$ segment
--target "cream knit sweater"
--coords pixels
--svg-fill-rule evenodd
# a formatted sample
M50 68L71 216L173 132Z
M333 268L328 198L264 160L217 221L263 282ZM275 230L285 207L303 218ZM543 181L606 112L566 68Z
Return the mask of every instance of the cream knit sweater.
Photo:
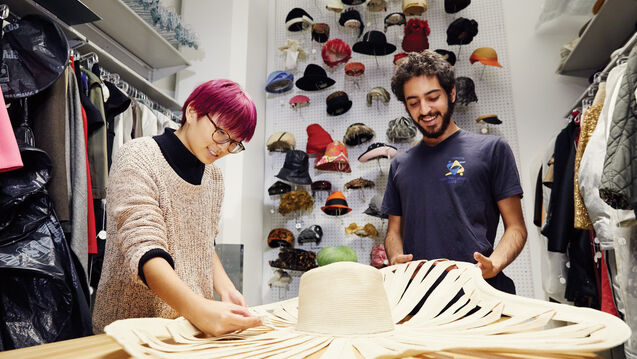
M178 314L151 291L139 278L138 269L140 258L151 249L162 249L172 256L177 274L195 293L213 299L213 271L214 239L217 234L224 189L222 174L219 168L214 165L207 165L200 185L192 185L181 178L170 166L163 156L157 143L150 136L133 140L121 148L113 162L110 172L107 194L107 235L104 262L93 313L93 327L95 333L102 333L105 326L118 319L138 317L152 317L175 318Z

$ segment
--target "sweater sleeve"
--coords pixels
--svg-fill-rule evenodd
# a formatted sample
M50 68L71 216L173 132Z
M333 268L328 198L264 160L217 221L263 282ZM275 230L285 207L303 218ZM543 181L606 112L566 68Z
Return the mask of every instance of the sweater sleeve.
M119 253L124 256L124 263L127 268L122 268L127 274L139 280L138 272L140 261L145 254L154 249L159 249L169 254L167 242L167 230L162 211L159 205L158 195L159 191L156 183L150 171L152 165L147 157L139 150L141 146L129 146L122 149L112 167L109 179L107 203L109 220L114 221L116 227L115 244L119 249Z

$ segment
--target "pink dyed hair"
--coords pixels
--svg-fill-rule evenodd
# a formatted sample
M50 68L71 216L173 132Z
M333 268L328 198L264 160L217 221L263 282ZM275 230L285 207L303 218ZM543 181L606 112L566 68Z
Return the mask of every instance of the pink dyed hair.
M197 113L199 117L209 114L214 117L215 113L219 115L217 125L227 131L239 137L235 140L248 141L252 138L256 126L257 116L256 107L250 96L245 92L241 88L238 84L230 80L224 79L218 79L205 82L197 87L189 96L182 108L182 114L181 125L183 126L186 121L186 110L189 104Z

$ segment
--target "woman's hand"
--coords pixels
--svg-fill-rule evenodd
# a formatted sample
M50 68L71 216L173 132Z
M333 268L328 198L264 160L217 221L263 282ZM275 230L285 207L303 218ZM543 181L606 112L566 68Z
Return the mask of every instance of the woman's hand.
M246 302L243 296L237 289L233 287L221 293L219 293L222 302L232 303L240 306L245 307L247 306Z
M192 306L184 315L190 322L205 334L216 337L233 331L246 329L261 325L261 319L249 313L247 308L236 304L224 301L220 302L199 297L197 300L193 301ZM242 300L243 298L239 293Z

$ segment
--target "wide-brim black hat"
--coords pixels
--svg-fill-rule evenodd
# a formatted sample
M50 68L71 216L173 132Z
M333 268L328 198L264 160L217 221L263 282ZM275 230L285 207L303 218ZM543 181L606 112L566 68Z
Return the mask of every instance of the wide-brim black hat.
M332 116L337 116L345 113L351 109L352 105L352 101L348 97L346 93L342 91L339 91L332 94L328 97L326 101L327 107L327 113Z
M302 90L309 91L316 91L321 90L332 86L336 81L328 77L326 72L321 66L314 64L308 64L304 72L304 75L296 81L296 87Z
M447 30L447 44L452 45L464 45L469 44L478 33L478 24L476 21L461 17L453 21L449 26Z
M298 32L303 30L309 27L313 23L313 18L304 10L300 8L293 8L288 14L286 18L286 28L290 31L294 32Z
M379 31L372 30L364 34L362 40L353 45L352 50L358 53L375 56L382 56L387 55L392 53L396 50L396 46L387 42L385 34Z
M48 18L37 15L26 15L16 22L6 26L1 44L2 48L2 64L0 68L0 85L5 98L12 99L28 97L38 93L53 84L65 70L69 61L69 48L67 39L56 23Z
M304 185L310 185L312 181L309 174L309 159L307 153L299 150L293 150L286 153L285 161L283 166L276 177L295 184Z

